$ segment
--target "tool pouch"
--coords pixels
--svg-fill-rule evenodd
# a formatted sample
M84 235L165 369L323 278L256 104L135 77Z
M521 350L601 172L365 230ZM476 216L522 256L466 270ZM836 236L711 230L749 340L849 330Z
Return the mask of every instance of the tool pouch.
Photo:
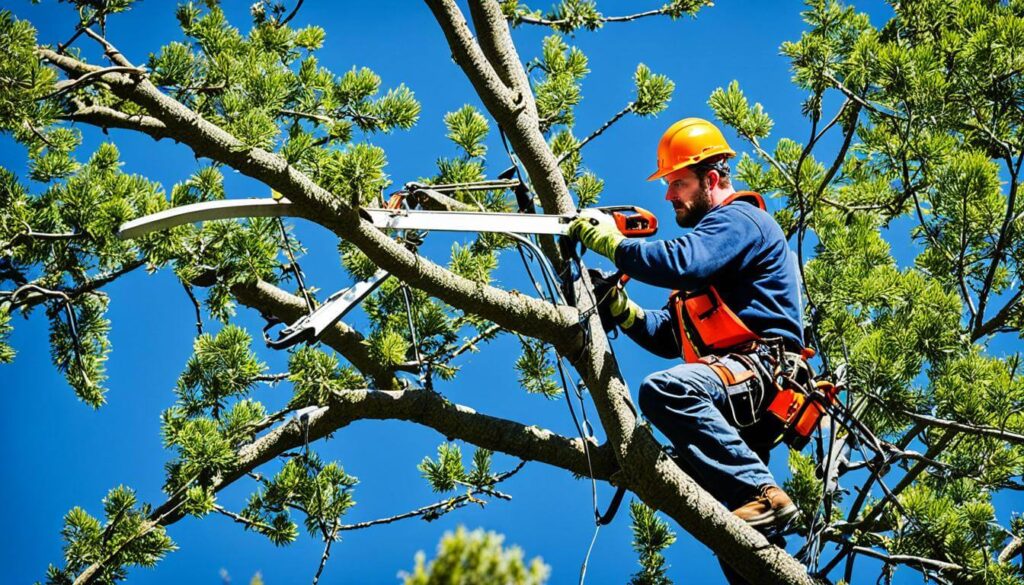
M757 364L752 363L756 357L742 354L729 354L724 356L708 356L700 358L700 362L709 366L721 380L726 390L726 406L723 412L730 423L739 429L752 428L760 419L767 400L770 396L766 389L765 381Z
M814 431L819 427L828 407L836 401L838 390L832 383L825 381L816 381L814 371L801 354L784 352L779 366L775 370L773 381L775 388L774 396L768 403L764 414L758 426L758 433L761 438L775 444L782 441L795 450L801 450L805 447Z

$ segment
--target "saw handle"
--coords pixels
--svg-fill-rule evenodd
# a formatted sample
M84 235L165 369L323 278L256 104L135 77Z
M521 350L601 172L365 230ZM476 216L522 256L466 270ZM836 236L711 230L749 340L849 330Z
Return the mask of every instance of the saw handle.
M606 206L594 208L597 210L612 216L619 231L628 238L647 237L657 233L658 223L657 217L649 211L636 206Z

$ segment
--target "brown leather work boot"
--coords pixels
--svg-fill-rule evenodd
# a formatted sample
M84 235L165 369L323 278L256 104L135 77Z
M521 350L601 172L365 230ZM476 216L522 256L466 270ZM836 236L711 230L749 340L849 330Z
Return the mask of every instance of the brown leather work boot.
M760 494L742 506L734 510L733 513L752 527L761 527L772 526L783 527L791 521L798 511L789 496L781 489L774 485L767 484L760 487Z

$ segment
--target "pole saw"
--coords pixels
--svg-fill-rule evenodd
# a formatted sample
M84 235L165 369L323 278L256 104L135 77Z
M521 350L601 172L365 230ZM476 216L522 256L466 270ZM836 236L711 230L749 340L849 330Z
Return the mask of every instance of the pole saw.
M360 208L360 216L378 228L411 231L434 231L565 236L576 215L417 210L403 208L404 197L392 197L383 208ZM129 221L120 226L118 238L131 239L182 225L207 221L253 217L284 217L297 215L294 204L282 197L272 197L202 202L173 208ZM380 269L367 279L335 293L312 312L282 329L275 340L267 336L267 330L279 323L271 322L263 332L268 347L284 349L301 342L312 343L391 276L387 271ZM612 216L620 232L628 238L647 237L657 232L658 220L650 211L634 206L610 206L594 208Z

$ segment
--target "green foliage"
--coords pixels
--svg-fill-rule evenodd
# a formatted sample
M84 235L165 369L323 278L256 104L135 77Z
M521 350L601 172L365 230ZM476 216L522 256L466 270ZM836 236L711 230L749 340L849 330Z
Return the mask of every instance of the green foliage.
M738 81L733 80L726 89L719 88L712 92L708 102L718 119L737 130L740 134L749 139L754 140L762 139L768 136L773 125L773 121L758 103L751 107L747 99L739 87Z
M95 563L99 563L93 576L93 582L108 585L125 580L127 567L152 567L168 553L177 548L166 534L164 527L147 519L151 511L149 504L139 504L133 490L122 485L109 491L103 502L106 521L102 523L78 506L65 514L62 535L64 542L64 567L60 568L50 565L47 571L47 584L69 584L84 570Z
M264 481L261 489L251 495L247 505L240 515L250 522L248 527L266 536L276 545L280 546L291 543L297 536L297 527L290 519L290 510L301 510L305 515L304 525L310 535L328 539L337 539L336 532L342 517L355 503L352 493L358 479L348 474L335 462L324 465L315 454L309 453L303 456L290 459L272 479Z
M542 56L529 67L541 71L541 78L533 84L541 131L545 132L557 125L572 126L575 120L573 110L582 100L580 83L589 72L587 58L578 48L567 45L560 35L550 35L543 40Z
M7 306L0 306L0 363L10 363L14 360L16 353L13 347L3 341L9 335L13 328L10 324L10 314Z
M635 500L630 502L630 515L632 523L633 538L632 547L638 553L641 570L634 574L629 581L630 585L671 585L672 581L666 575L667 566L661 551L670 546L676 541L676 537L666 522L658 517L655 511L641 502Z
M457 242L453 244L449 269L456 274L482 284L490 284L492 271L497 268L498 260L496 254L492 251L487 250L479 253L473 246L463 246Z
M486 153L486 147L483 142L489 132L489 126L486 118L482 115L471 105L465 105L461 109L445 114L444 121L449 133L447 137L458 145L465 153L466 157L483 157Z
M418 467L435 492L445 492L454 490L461 483L465 482L467 474L462 459L461 451L458 445L454 443L442 443L438 448L438 458L436 462L429 457L425 457Z
M514 367L518 374L518 380L520 384L527 392L540 394L548 398L555 398L561 394L562 388L551 378L555 373L555 366L549 357L546 345L542 341L526 338L520 338L522 353L515 363Z
M350 366L340 366L336 356L305 345L292 353L289 360L289 380L294 384L294 393L288 404L289 408L299 408L311 405L323 405L328 403L332 394L352 389L365 388L367 384L364 378Z
M818 512L823 490L822 481L816 475L817 464L812 457L797 451L790 450L788 454L788 464L791 476L784 481L783 488L796 505L800 512L794 527L800 534L806 534L814 517ZM838 511L838 507L833 509Z
M0 131L13 134L16 139L22 142L33 144L41 142L36 134L37 130L53 122L57 111L50 102L40 99L53 92L56 76L53 69L44 65L35 55L36 32L29 22L15 18L9 10L1 10L0 15L0 45L5 49L5 58L0 61L0 77L5 81L0 86Z
M636 87L636 99L633 106L633 112L640 116L648 116L655 115L665 110L671 98L675 85L667 76L652 73L646 65L639 64L634 75L634 80Z
M412 333L409 328L409 317L401 284L395 278L382 283L376 292L361 304L370 320L372 331L368 337L369 348L372 356L381 364L396 365L415 358L412 345ZM457 339L458 326L451 318L447 307L421 291L408 288L409 303L420 355L428 356L440 353Z
M468 533L461 525L454 533L445 533L439 545L436 558L427 563L425 555L422 551L416 554L415 566L411 574L400 574L406 585L540 585L547 582L551 569L537 556L527 565L524 561L524 552L518 547L503 548L504 537L493 532L484 532L481 528Z
M189 417L212 410L216 417L218 411L224 407L226 400L247 395L256 383L256 378L266 370L266 365L259 361L251 350L252 340L247 331L234 325L228 325L215 335L203 334L194 341L193 353L186 365L185 370L179 378L176 389L180 405Z
M906 520L901 522L889 547L896 554L905 554L947 561L965 567L962 573L964 582L988 583L980 574L990 564L986 552L996 547L1004 538L1002 531L990 524L994 521L994 510L986 493L978 493L977 486L971 485L969 480L958 480L950 482L935 482L926 477L902 493L900 502L907 514Z
M106 391L101 385L106 378L105 365L110 348L108 337L110 322L104 316L108 303L106 295L88 294L80 297L75 302L55 306L49 311L51 356L54 364L64 375L78 397L96 409L105 402L104 395Z

